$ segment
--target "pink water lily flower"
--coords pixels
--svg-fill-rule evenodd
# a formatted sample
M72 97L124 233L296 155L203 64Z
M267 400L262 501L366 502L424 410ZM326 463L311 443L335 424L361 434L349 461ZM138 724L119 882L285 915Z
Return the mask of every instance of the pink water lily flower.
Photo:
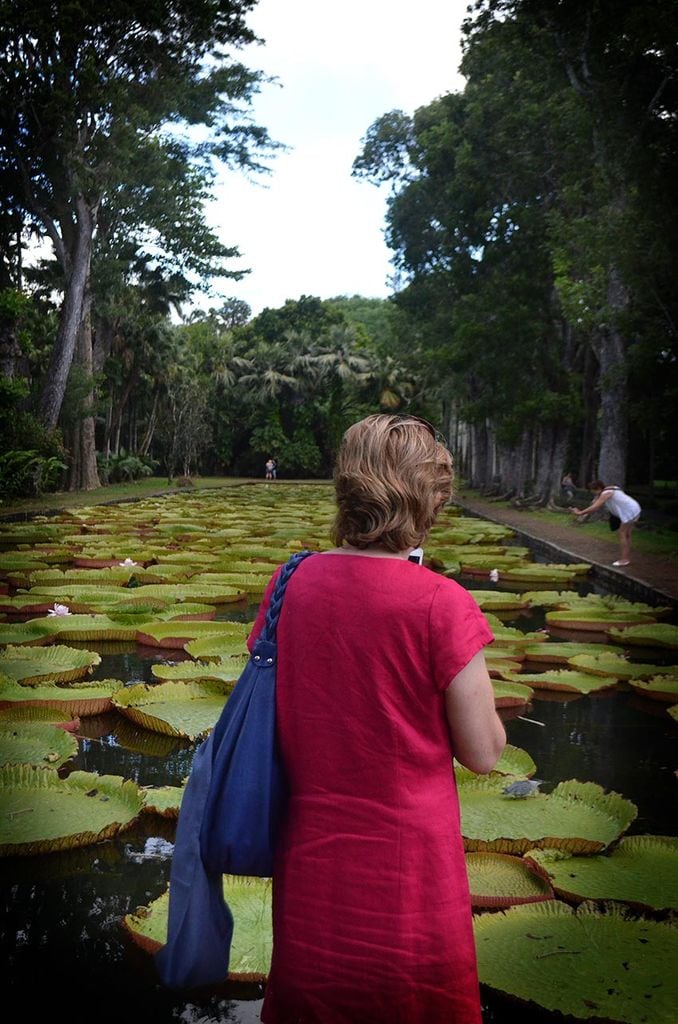
M48 616L66 616L72 614L70 611L68 606L63 604L55 603L54 607L48 610Z
M125 560L118 564L122 567L133 567L138 565L137 562L129 558L125 558Z

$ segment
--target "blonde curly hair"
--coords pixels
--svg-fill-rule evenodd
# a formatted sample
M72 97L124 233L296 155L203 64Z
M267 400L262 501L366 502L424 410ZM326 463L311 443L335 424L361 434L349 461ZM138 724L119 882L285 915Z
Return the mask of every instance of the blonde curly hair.
M437 437L435 429L426 421L414 416L386 414L374 414L352 425L344 435L334 469L334 480L337 510L331 533L333 542L340 548L344 543L362 549L378 544L393 553L420 545L451 495L454 476L451 453Z

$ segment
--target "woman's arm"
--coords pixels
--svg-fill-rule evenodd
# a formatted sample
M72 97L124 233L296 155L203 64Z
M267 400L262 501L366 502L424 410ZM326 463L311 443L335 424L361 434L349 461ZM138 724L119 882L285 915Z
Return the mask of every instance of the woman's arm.
M451 736L453 753L458 761L473 772L485 774L493 769L506 744L506 734L502 722L495 709L494 692L482 649L471 660L454 678L445 692L446 713Z
M603 506L610 496L610 488L601 492L587 508L583 510L574 507L570 509L571 513L578 515L584 515L592 512Z

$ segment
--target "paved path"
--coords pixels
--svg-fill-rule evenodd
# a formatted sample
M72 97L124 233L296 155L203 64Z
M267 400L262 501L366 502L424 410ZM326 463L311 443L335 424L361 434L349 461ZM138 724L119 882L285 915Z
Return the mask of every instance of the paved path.
M494 522L510 526L518 533L539 547L554 560L586 561L592 564L594 577L635 599L657 604L670 604L678 614L678 561L652 554L639 554L635 549L632 553L632 564L625 568L615 569L611 564L618 556L618 538L611 531L609 539L593 536L583 523L564 521L555 514L552 523L525 510L516 509L484 499L466 497L462 491L454 496L454 502L467 512L479 515Z

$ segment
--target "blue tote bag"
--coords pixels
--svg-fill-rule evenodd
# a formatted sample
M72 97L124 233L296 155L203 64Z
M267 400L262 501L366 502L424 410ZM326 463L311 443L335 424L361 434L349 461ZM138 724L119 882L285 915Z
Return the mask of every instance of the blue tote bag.
M286 802L286 786L276 741L275 716L276 627L287 582L299 563L313 552L303 551L293 555L283 567L272 593L266 619L246 665L211 734L197 750L181 804L171 868L167 942L154 958L162 981L170 988L194 987L222 982L227 977L233 930L233 918L223 896L222 874L269 877L272 873L278 823Z

